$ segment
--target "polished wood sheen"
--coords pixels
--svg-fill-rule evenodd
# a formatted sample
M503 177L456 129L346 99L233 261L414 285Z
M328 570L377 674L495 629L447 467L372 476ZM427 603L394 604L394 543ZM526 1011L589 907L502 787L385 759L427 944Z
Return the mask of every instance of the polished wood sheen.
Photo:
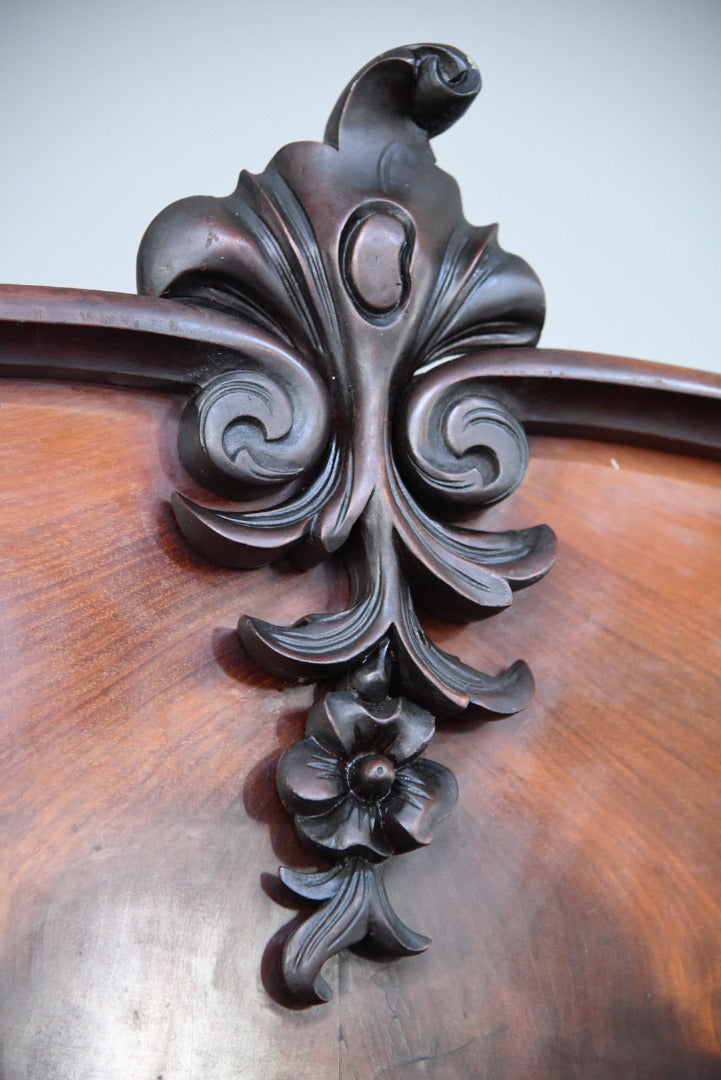
M614 443L535 437L526 483L485 519L496 529L545 516L562 537L557 569L491 624L463 629L428 620L435 639L470 663L501 664L510 650L533 660L538 691L527 711L496 723L456 721L438 729L435 756L456 773L461 791L457 812L439 827L436 844L388 868L388 886L400 915L430 932L435 944L424 956L381 965L348 953L327 964L335 1001L307 1012L288 1008L278 981L278 947L292 913L270 903L262 889L283 900L275 866L307 860L274 790L273 767L281 751L300 738L312 691L276 682L244 657L233 631L238 604L278 620L342 605L347 595L341 568L331 562L302 575L285 564L244 574L212 566L189 549L170 519L166 499L182 477L173 446L181 401L149 392L6 380L0 386L3 468L3 728L2 1019L4 1080L88 1075L112 1078L400 1078L717 1077L721 1069L719 768L721 761L718 592L721 473L715 462ZM422 884L431 872L445 880L442 897Z
M436 166L428 141L461 117L480 89L480 73L461 51L445 45L412 45L385 52L352 78L331 114L323 143L292 143L226 198L193 197L165 209L147 229L137 260L140 297L16 286L0 287L0 403L2 740L0 744L0 1075L3 1080L389 1080L575 1080L712 1080L721 1076L721 686L720 667L721 379L617 358L536 349L546 307L540 282L526 262L499 247L494 227L466 223L456 183Z

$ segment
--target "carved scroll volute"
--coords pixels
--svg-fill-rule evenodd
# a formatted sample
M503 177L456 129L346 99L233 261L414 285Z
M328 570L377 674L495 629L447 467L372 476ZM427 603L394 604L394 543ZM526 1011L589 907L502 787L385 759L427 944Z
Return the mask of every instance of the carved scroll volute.
M424 843L455 800L455 783L446 769L420 756L433 732L434 717L474 706L495 717L525 706L534 683L522 660L496 675L479 672L433 645L417 623L414 596L445 616L465 620L509 605L513 590L538 580L552 565L556 541L547 525L497 534L450 524L459 511L491 504L511 493L524 476L529 454L523 429L501 402L488 397L483 387L483 348L536 344L545 315L542 288L528 265L499 247L495 227L472 227L463 218L457 183L436 167L428 140L462 115L480 89L480 75L463 53L445 46L420 45L394 49L368 64L348 85L330 116L324 143L298 143L283 148L259 177L242 172L236 192L225 199L195 198L170 206L150 227L139 250L139 289L234 314L248 359L234 373L217 375L209 358L207 380L187 406L180 428L180 457L197 480L230 500L222 511L176 495L175 512L182 531L209 556L243 568L290 553L302 567L341 549L351 578L351 603L345 612L309 616L289 628L243 616L238 629L248 651L262 664L290 679L342 679L310 712L305 737L280 764L279 789L302 838L337 865L313 876L284 871L288 886L322 906L287 942L284 971L290 991L308 1001L328 996L319 974L323 961L341 948L368 939L397 951L416 952L428 943L398 922L385 893L378 865L388 856Z

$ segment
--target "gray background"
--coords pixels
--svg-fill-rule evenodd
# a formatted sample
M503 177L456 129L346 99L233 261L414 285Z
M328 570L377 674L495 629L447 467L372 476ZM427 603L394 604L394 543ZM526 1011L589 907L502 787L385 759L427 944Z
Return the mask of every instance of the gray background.
M0 0L0 155L0 281L134 291L134 255L145 225L167 203L188 194L230 192L242 166L258 172L280 144L321 136L327 114L348 78L373 55L397 44L426 40L454 43L469 53L481 68L485 89L464 120L434 143L439 164L459 179L467 218L477 224L500 221L502 245L528 259L545 282L549 314L542 344L628 355L721 371L716 329L719 287L721 172L718 131L721 90L721 3L717 0L420 0L359 0L355 3L208 0L204 3Z

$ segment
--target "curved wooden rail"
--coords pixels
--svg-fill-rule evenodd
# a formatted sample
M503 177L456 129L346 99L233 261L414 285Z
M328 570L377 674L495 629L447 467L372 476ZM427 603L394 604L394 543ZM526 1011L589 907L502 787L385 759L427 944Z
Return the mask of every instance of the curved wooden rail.
M84 381L161 389L184 389L203 384L210 375L232 370L248 347L257 351L261 331L242 320L180 301L96 291L0 285L0 327L2 334L0 374ZM584 352L538 348L492 349L466 358L469 373L478 375L531 432L619 440L715 458L721 455L721 376L706 372Z
M0 386L2 541L0 674L3 680L0 901L0 1006L7 1080L85 1075L176 1077L407 1080L419 1072L433 1080L557 1080L580 1076L713 1080L721 1062L717 999L721 952L719 809L719 623L721 484L718 463L617 444L536 436L526 481L507 502L488 511L494 528L546 518L560 535L560 558L551 576L517 599L490 638L485 627L457 628L433 618L425 623L440 645L479 665L522 654L534 665L536 696L525 712L495 724L456 722L438 728L435 757L458 778L461 802L430 849L407 859L388 883L400 916L434 937L424 957L380 966L352 953L327 966L335 1000L312 1016L290 1012L277 979L279 948L296 921L261 890L290 903L274 875L278 864L302 865L305 856L272 784L275 762L302 732L311 688L286 686L259 670L242 651L233 630L239 607L281 622L346 602L343 575L331 562L301 576L286 563L239 575L195 555L178 534L164 505L181 477L173 449L180 403L153 391L7 379ZM443 890L427 888L428 873L442 876Z

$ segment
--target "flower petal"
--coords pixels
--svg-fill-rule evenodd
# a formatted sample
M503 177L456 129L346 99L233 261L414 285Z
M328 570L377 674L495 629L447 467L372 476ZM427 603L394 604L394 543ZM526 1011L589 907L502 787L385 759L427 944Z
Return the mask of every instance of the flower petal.
M292 813L313 814L322 813L337 804L345 796L346 786L342 762L316 739L306 738L292 746L280 760L277 770L277 785L283 803Z
M421 752L429 743L434 733L435 723L432 714L405 698L386 698L379 702L362 701L351 691L338 691L327 694L314 705L309 715L306 731L326 743L339 748L347 758L361 751L373 750L387 756L398 766Z
M313 843L328 850L349 852L384 858L394 853L386 838L375 805L363 804L352 795L348 795L341 804L320 815L314 816L297 816L295 821L297 832Z
M351 691L338 691L325 694L310 710L307 721L306 732L335 747L349 759L358 749L370 747L377 727L366 706Z
M391 720L396 733L386 752L398 767L423 751L431 740L435 731L435 720L431 713L405 698L399 698L380 703L377 707L376 719L379 724L387 724L390 729ZM393 709L393 714L386 719L381 716L384 707Z
M456 781L451 771L434 761L422 759L399 770L391 797L384 807L384 819L387 833L391 838L397 851L407 851L430 842L435 825L449 814L456 801L458 793Z

